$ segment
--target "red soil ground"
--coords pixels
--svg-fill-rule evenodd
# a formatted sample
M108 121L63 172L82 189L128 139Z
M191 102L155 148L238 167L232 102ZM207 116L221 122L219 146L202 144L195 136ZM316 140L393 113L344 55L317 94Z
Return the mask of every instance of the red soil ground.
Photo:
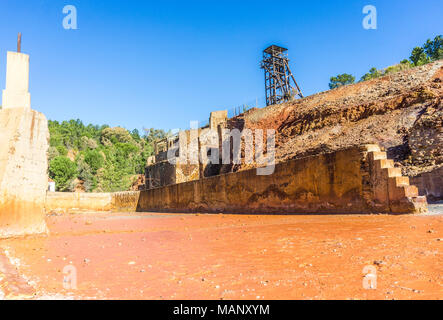
M0 294L7 298L116 299L439 299L443 297L443 261L441 253L443 241L443 216L266 216L150 214L146 213L120 214L91 213L78 215L52 216L47 218L50 236L0 240ZM63 268L71 264L77 268L78 290L63 289ZM369 291L363 288L363 268L368 265L377 268L377 288Z

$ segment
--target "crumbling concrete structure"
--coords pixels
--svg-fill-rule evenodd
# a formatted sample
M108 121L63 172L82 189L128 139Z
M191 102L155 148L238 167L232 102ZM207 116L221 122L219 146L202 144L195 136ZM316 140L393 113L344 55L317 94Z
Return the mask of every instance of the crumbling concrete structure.
M6 88L3 92L2 103L3 108L0 112L0 237L7 237L38 233L45 233L47 230L45 222L45 200L48 181L47 172L47 155L49 135L47 120L44 115L30 108L30 95L28 91L29 79L29 55L15 52L7 52L7 67Z
M226 127L228 119L227 110L223 111L215 111L210 114L209 125L202 128L193 129L180 132L178 136L169 137L156 142L154 148L155 155L149 158L145 171L146 183L146 189L150 189L180 183L197 180L202 177L206 177L214 175L211 171L210 166L199 161L199 157L201 150L201 137L205 137L208 132L218 132L219 137L221 137L221 130ZM193 150L194 154L188 154L189 159L195 159L186 163L172 163L168 159L168 152L174 149L174 155L178 155L181 150ZM186 147L194 141L197 145L195 149ZM205 146L210 146L210 143L205 143ZM210 152L210 149L204 152Z
M179 183L196 180L200 179L200 169L199 164L192 164L188 163L184 164L174 164L168 161L168 151L172 149L176 143L180 143L178 137L170 137L156 142L155 147L156 154L148 159L148 165L145 170L145 177L147 190L153 188ZM180 133L184 136L182 143L190 140L190 136L189 131ZM178 153L179 148L177 150Z

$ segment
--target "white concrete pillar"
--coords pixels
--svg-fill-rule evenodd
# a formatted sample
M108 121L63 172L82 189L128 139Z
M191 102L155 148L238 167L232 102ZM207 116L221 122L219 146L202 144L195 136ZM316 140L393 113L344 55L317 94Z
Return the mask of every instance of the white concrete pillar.
M2 109L15 108L31 108L31 100L29 90L29 55L16 52L7 52L6 88L3 90L2 103Z

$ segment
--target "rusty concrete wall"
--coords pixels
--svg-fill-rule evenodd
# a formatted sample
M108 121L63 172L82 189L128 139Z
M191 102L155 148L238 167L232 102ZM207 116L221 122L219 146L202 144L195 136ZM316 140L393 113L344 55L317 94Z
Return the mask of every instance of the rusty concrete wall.
M282 163L276 166L274 174L267 176L257 176L256 170L250 170L207 178L199 180L141 192L138 211L214 212L251 213L325 213L370 212L363 199L362 194L361 152L357 149L345 151Z
M414 177L410 178L412 184L417 185L420 195L429 197L427 198L432 201L443 200L443 166L430 172L424 173Z
M72 213L90 211L101 211L108 212L112 211L121 212L135 212L137 207L138 200L140 192L136 191L134 192L100 193L80 193L58 192L48 192L46 198L46 213Z
M415 187L409 185L396 168L391 168L393 161L385 159L386 153L381 152L378 146L366 146L346 149L332 153L319 155L277 164L273 175L265 176L258 176L255 169L206 178L195 181L158 188L141 192L137 211L230 213L262 213L267 214L276 213L340 213L418 213L427 211L427 201L419 197Z
M112 207L112 197L111 193L80 193L58 192L48 192L46 198L46 213L62 213L84 211L110 211Z
M28 108L12 108L0 110L0 237L7 237L38 233L45 233L47 229L44 219L45 214L44 207L48 180L47 173L47 155L49 135L47 120L43 114Z
M168 161L161 161L154 164L150 165L145 168L145 175L146 185L147 189L150 189L162 186L170 185L176 183L176 170L175 165L170 164Z
M117 212L134 212L136 211L139 200L140 195L140 191L135 191L133 192L122 192L112 193L111 195L112 199L111 206L111 210Z

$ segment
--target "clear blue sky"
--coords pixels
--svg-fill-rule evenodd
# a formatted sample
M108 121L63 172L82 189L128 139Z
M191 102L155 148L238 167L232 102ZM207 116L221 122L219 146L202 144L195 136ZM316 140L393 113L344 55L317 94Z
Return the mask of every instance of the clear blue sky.
M372 67L382 68L397 63L408 56L412 48L443 32L443 0L364 0L264 1L258 0L216 1L208 0L202 1L60 0L0 0L0 87L4 89L6 50L15 50L17 32L23 32L22 51L31 55L30 88L33 108L42 112L50 119L63 120L79 118L86 123L117 125L129 128L153 127L166 129L187 127L190 120L206 120L210 111L226 109L264 96L263 72L259 67L263 49L273 43L288 47L292 70L306 96L327 89L330 76L345 72L354 74L358 78ZM62 8L68 4L75 5L78 11L78 30L65 30L62 26L63 15ZM378 11L378 30L365 30L362 26L363 15L362 8L368 4L375 5Z

